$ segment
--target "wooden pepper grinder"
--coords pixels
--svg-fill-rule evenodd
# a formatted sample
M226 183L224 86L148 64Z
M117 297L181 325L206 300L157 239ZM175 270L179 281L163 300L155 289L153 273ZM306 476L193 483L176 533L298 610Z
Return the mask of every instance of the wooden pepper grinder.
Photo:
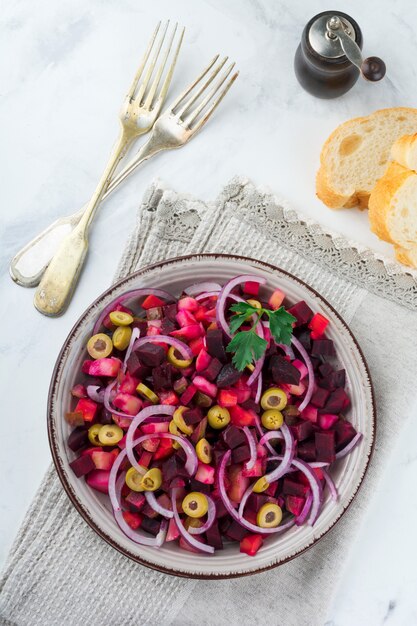
M361 52L363 40L361 31L356 21L347 14L337 11L325 11L315 16L308 22L303 31L301 41L295 54L294 67L297 78L303 88L316 97L328 99L341 96L353 87L360 75L369 81L375 82L380 80L384 77L386 70L385 62L377 57L370 57L363 59Z

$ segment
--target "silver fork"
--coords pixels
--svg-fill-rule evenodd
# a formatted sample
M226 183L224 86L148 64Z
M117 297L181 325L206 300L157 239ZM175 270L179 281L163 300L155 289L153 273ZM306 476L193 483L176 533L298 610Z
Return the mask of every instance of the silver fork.
M13 280L26 287L37 285L46 268L44 267L33 275L27 275L25 264L29 265L36 252L42 252L42 243L48 250L55 234L64 233L61 237L78 224L87 210L95 212L112 176L119 162L126 153L129 147L137 137L149 132L158 116L165 101L172 78L184 35L184 28L179 33L177 23L169 30L169 20L163 27L160 21L154 31L125 98L119 116L121 127L119 137L102 177L88 205L73 215L60 218L17 253L11 262L10 271Z
M184 145L202 129L238 76L238 71L232 74L235 64L231 64L222 72L217 81L215 80L227 62L227 57L218 63L218 54L196 79L155 122L150 138L141 148L132 160L109 185L103 198L108 196L128 175L142 163L161 151L178 148ZM35 294L34 305L42 313L53 317L63 313L69 302L79 276L89 243L84 235L95 214L88 206L81 219L82 231L78 226L67 236L47 268Z

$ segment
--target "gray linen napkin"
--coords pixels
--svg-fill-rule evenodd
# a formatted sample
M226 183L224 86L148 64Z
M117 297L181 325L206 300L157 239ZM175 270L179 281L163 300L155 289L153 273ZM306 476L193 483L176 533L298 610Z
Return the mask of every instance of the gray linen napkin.
M417 363L410 349L410 338L417 338L417 273L404 271L398 264L385 261L369 250L361 248L339 236L324 232L319 225L302 218L271 195L254 187L247 180L235 179L225 188L216 202L209 205L165 189L158 182L150 187L140 208L137 225L128 242L116 276L121 277L148 263L188 253L205 252L223 252L241 254L271 262L297 275L323 294L348 322L362 347L373 377L378 413L375 453L362 487L353 504L334 529L307 553L276 569L256 576L228 581L198 581L175 578L139 566L120 555L97 537L72 507L61 487L53 468L49 470L29 510L13 546L0 583L0 619L2 624L21 626L97 626L110 623L116 625L231 625L250 626L263 620L275 625L298 626L323 624L331 599L330 590L334 590L348 556L348 548L363 517L398 432L400 422L391 418L392 414L407 416L410 412L408 389L417 374ZM387 337L390 342L390 354L397 364L395 372L385 366ZM186 602L191 593L193 602Z

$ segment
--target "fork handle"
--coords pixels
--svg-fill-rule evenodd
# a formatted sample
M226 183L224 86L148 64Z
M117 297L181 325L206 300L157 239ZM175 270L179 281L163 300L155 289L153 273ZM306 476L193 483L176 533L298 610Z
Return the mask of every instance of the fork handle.
M45 315L54 317L63 313L68 305L77 282L88 250L88 242L85 229L79 223L70 234L65 237L56 253L50 262L38 288L35 294L34 300L34 304L37 310Z

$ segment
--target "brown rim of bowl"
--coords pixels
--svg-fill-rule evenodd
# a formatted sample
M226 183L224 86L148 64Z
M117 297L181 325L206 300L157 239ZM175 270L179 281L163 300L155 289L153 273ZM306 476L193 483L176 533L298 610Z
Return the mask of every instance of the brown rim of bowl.
M57 372L64 353L74 333L86 315L87 309L79 318L70 331L61 349L54 367L48 395L47 414L48 438L54 464L60 480L67 495L78 512L87 523L103 540L120 553L139 564L166 574L184 578L207 580L217 580L244 577L264 572L282 565L299 556L314 546L331 531L350 506L361 486L368 470L374 449L376 429L376 412L374 388L367 363L362 351L354 335L342 317L324 297L303 281L289 272L267 262L239 255L219 253L204 253L200 254L192 254L176 257L144 266L143 268L119 280L98 296L89 308L98 304L101 300L128 280L157 268L180 261L194 259L212 259L221 258L230 259L242 262L260 264L271 270L281 272L297 282L308 291L312 293L324 302L343 325L353 341L362 360L368 376L372 405L372 437L371 446L366 465L361 478L348 503L340 514L328 528L308 545L295 553L276 563L247 572L227 574L195 574L178 571L160 566L141 558L118 545L115 541L99 528L91 517L80 504L77 497L68 481L60 464L59 457L55 441L52 416L52 400L56 383Z

